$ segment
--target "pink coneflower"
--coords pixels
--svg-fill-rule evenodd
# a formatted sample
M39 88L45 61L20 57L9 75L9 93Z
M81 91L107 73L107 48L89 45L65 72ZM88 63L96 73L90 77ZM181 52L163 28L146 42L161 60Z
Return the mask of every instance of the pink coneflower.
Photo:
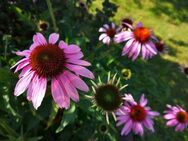
M153 124L153 119L154 117L159 115L159 113L154 111L151 111L151 108L146 106L148 100L142 95L140 99L140 102L138 103L133 99L132 95L128 94L130 95L125 95L124 100L125 100L124 105L116 112L118 123L117 121L117 126L124 125L124 126L121 132L121 135L127 135L132 131L136 134L138 134L142 136L144 133L144 127L152 131L154 131Z
M143 59L147 59L151 58L155 55L157 54L157 50L154 43L152 42L152 38L155 39L155 37L154 37L149 29L145 27L144 28L140 22L135 29L132 30L134 31L124 31L120 33L115 35L115 42L120 43L126 41L127 41L123 49L122 54L123 55L128 54L128 57L133 59L134 61L137 58L141 51L142 53L142 57Z
M84 67L88 65L89 67L90 63L80 59L84 56L80 48L76 45L67 45L64 41L60 41L58 45L56 43L59 38L59 34L53 32L49 37L48 43L41 33L37 33L33 37L33 44L31 45L29 50L19 51L15 53L20 56L24 56L24 58L17 62L12 68L17 66L15 72L22 70L19 76L20 80L17 82L14 93L15 97L20 95L27 90L27 99L32 102L36 110L40 106L45 94L48 80L51 80L51 90L53 98L60 108L64 108L68 109L70 104L70 98L76 102L79 100L79 96L77 90L78 89L86 92L90 89L80 77L81 76L86 77L92 79L94 78L93 73Z
M166 125L171 127L176 126L175 131L182 131L187 127L188 123L188 114L183 108L179 106L175 106L167 105L168 110L165 111L165 113L164 118L169 121L167 123Z
M98 31L103 33L99 36L99 40L103 42L105 44L109 45L111 40L113 40L115 35L117 32L117 30L114 23L111 23L111 25L105 24L99 29L100 30Z

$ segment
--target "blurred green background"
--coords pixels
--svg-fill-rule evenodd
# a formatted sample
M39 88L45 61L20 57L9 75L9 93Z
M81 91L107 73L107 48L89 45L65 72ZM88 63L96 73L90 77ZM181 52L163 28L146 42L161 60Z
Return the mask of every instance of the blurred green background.
M89 0L85 1L73 0L53 0L52 5L60 37L68 43L74 43L79 45L84 53L86 60L90 61L92 65L90 68L94 73L96 77L100 76L104 82L106 80L107 72L117 73L122 78L121 83L130 85L123 91L131 93L138 99L143 92L149 100L149 105L155 110L161 112L161 116L167 103L174 105L179 104L188 110L188 79L187 75L181 72L179 66L183 64L188 66L188 40L187 36L188 30L188 1L184 0ZM32 42L32 36L37 32L42 32L46 37L55 30L47 6L46 1L37 0L34 2L30 0L1 0L0 5L0 141L35 141L40 140L61 141L113 141L126 140L126 138L120 136L120 128L115 127L115 123L111 117L111 124L107 125L103 114L90 107L92 103L86 99L80 91L80 101L76 104L72 103L71 107L68 111L58 110L52 99L49 89L40 108L36 112L31 103L26 100L25 94L18 97L13 96L14 87L18 79L18 74L14 74L9 68L20 58L13 53L14 51L27 49ZM126 17L132 18L135 22L142 21L144 25L150 27L156 35L162 38L168 48L168 53L159 55L148 61L143 61L141 58L133 62L126 57L121 57L121 52L123 45L112 44L107 46L98 41L99 34L98 30L103 24L113 22L120 26L121 20ZM156 133L151 133L146 131L144 137L133 136L134 141L188 141L188 129L181 133L175 132L173 128L169 128L165 126L165 120L160 117L155 120L155 125ZM131 79L125 80L121 71L128 67L132 73ZM43 31L39 27L39 21L45 21L49 27L43 27ZM90 81L86 80L89 85L91 85ZM92 95L91 90L87 95ZM100 128L105 127L105 132Z

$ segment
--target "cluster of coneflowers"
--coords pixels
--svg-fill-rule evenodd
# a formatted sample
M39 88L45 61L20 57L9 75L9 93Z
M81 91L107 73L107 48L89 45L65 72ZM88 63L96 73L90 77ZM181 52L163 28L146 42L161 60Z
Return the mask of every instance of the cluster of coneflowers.
M19 80L16 85L14 95L18 96L27 91L27 99L31 102L36 110L41 104L46 92L47 86L49 83L51 86L51 91L53 99L59 108L69 109L70 105L70 99L77 103L79 100L78 90L88 92L89 88L86 83L82 80L82 76L90 79L94 79L94 75L87 67L91 65L88 61L83 60L83 54L79 46L72 44L69 45L62 40L57 43L59 39L59 34L53 33L49 36L48 40L40 33L36 33L33 37L33 42L28 50L18 51L15 53L23 58L15 64L12 68L16 67L15 72L22 71L19 75ZM132 132L136 134L143 135L144 133L144 127L154 132L154 118L159 115L159 113L151 110L151 108L147 106L148 101L143 94L138 102L135 101L131 94L125 94L123 96L121 91L128 85L122 85L119 78L117 78L117 74L114 75L108 74L107 82L103 82L99 76L98 82L92 81L93 87L92 85L93 95L91 96L86 96L92 101L94 106L99 110L103 112L106 116L107 123L109 123L109 114L111 114L117 122L117 126L122 126L121 135L126 135ZM117 30L114 22L110 25L105 24L104 26L99 29L99 32L103 32L98 39L109 45L112 40L116 43L126 42L122 52L122 55L126 55L134 61L141 54L143 59L149 59L164 49L164 44L153 35L151 29L144 27L140 22L133 28L133 22L128 19L124 19L121 26ZM186 111L179 106L173 106L167 105L167 109L165 112L164 117L167 121L167 126L176 126L175 131L181 131L187 127L188 123L188 115ZM123 72L128 74L131 70L123 70Z

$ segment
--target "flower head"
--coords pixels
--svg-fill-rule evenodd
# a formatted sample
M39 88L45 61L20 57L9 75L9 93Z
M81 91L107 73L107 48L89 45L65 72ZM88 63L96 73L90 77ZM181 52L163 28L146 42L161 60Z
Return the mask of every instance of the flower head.
M125 68L125 70L124 68L121 72L123 76L124 79L127 80L131 78L132 74L130 69Z
M138 104L133 98L131 94L127 94L129 95L125 95L124 100L124 105L122 105L120 109L116 111L117 119L117 126L123 125L123 128L121 132L121 135L127 135L132 131L136 134L138 134L142 136L144 133L144 127L152 131L154 131L153 124L153 119L154 117L159 115L159 113L154 111L151 111L151 108L146 106L148 101L144 96L144 95L141 96L140 101Z
M104 26L100 28L99 31L100 32L102 33L99 37L100 42L102 40L103 43L109 45L112 39L114 39L115 34L117 33L118 29L117 30L114 23L111 23L111 25L106 24L102 25Z
M151 32L148 28L144 27L143 27L141 23L138 23L136 27L137 28L133 28L133 31L124 31L115 35L115 42L120 43L126 41L127 41L123 49L122 54L123 55L127 54L130 59L131 57L133 61L134 60L139 56L140 52L142 53L142 57L143 59L147 59L151 58L155 55L157 54L157 50L154 43L152 42L152 38L154 38L155 39Z
M183 108L179 106L175 106L167 105L167 109L168 108L165 112L164 118L167 120L168 120L166 125L170 127L176 126L174 127L176 127L175 130L178 131L182 131L187 127L188 123L188 114Z
M92 87L94 94L91 98L92 98L94 105L95 106L100 110L106 114L106 119L108 124L109 122L108 114L111 113L116 121L116 118L114 112L121 106L122 102L122 98L121 93L120 91L126 87L127 85L120 87L120 78L118 79L116 79L116 73L111 80L110 76L111 77L109 72L108 77L108 79L106 83L104 83L102 82L100 76L99 78L99 82L97 85L96 83L92 81L93 85Z
M41 21L39 21L37 26L38 26L39 31L46 31L49 27L49 23L45 21L39 20Z
M76 102L80 99L77 90L78 89L87 92L89 89L85 82L79 77L81 76L86 77L92 79L94 78L93 73L85 67L90 65L90 63L80 59L84 56L80 48L76 45L70 44L72 45L67 45L64 41L60 41L59 44L56 44L59 38L59 34L53 33L49 36L48 43L41 33L37 33L33 37L33 44L31 45L29 50L17 51L16 54L25 57L17 62L12 68L16 67L15 73L21 70L21 72L19 76L19 80L16 85L14 93L15 97L20 95L27 90L27 99L32 102L36 110L40 106L45 94L48 80L51 80L51 90L53 98L60 108L64 108L68 109L70 105L70 99Z

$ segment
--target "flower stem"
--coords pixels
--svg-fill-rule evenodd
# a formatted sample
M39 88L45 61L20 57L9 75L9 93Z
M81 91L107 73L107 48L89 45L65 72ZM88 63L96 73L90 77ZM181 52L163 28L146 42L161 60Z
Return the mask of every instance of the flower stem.
M58 27L57 26L55 17L53 11L52 4L50 0L46 0L48 8L51 18L53 26L55 32L58 32Z

